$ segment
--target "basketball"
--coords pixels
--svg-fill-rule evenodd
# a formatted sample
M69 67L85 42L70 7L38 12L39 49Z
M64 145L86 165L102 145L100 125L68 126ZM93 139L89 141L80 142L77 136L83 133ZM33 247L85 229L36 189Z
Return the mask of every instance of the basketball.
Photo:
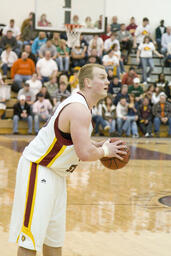
M108 168L114 170L123 168L128 162L130 158L130 151L128 147L125 142L122 142L123 145L126 145L126 148L121 150L123 150L127 152L127 154L126 155L122 155L120 156L124 159L121 161L120 159L113 157L104 157L101 159L100 160L103 165ZM114 142L120 139L118 138L112 138L111 137L110 142Z

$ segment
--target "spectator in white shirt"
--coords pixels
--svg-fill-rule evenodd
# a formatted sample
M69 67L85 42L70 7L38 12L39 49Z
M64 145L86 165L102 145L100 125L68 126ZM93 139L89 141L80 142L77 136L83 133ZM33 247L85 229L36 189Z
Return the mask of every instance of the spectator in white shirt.
M144 42L139 45L137 53L137 63L139 63L141 57L142 71L142 82L147 83L145 82L150 81L150 75L153 70L154 66L153 61L153 55L152 57L153 51L158 57L162 58L163 56L155 50L155 47L153 43L151 41L150 43L150 38L149 36L145 36L143 41ZM150 68L148 72L147 71L147 66L151 67Z
M9 30L13 32L13 36L18 40L20 39L20 31L19 27L15 26L15 21L16 20L12 19L9 21L9 25L5 26L2 33L4 34L2 35L6 35Z
M142 25L140 25L136 28L135 32L134 43L134 48L138 47L137 46L138 43L138 46L141 42L142 43L145 36L150 36L150 32L149 19L147 18L143 18Z
M166 54L168 49L168 45L171 44L171 27L170 26L166 28L166 34L165 32L162 36L161 43L162 48L161 51L163 54Z
M118 56L117 58L114 54L114 52L115 51L111 50L107 53L109 54L104 55L102 59L103 64L105 67L107 73L109 69L114 69L115 66L117 70L119 70L118 68L119 64L119 61ZM118 73L119 71L117 73L118 76L120 74Z
M25 96L25 100L28 105L32 106L32 104L33 104L35 100L35 96L33 90L31 89L29 84L25 82L24 85L24 87L23 88L19 90L18 95L18 100L22 94L23 95Z
M49 81L50 77L50 76L55 75L53 76L57 75L58 70L56 62L51 58L51 54L50 51L46 51L45 53L45 57L41 59L39 59L39 61L37 63L36 67L38 75L38 80L39 78L42 82L46 82Z
M94 35L93 39L90 40L88 50L88 55L91 55L91 51L92 49L96 49L97 51L97 56L102 56L104 43L103 42L102 37L101 39L98 35Z
M38 99L33 105L34 121L34 125L36 135L37 134L39 130L39 122L42 121L44 122L47 121L50 116L50 113L52 109L52 106L49 100L48 99L44 99L44 95L41 93L40 93L37 95Z
M26 83L30 85L30 88L33 92L35 96L39 93L42 87L42 83L38 78L37 74L35 73L34 73L31 78L31 79L26 81Z
M123 132L127 134L125 135L128 136L130 135L130 122L128 116L127 118L128 110L128 104L126 100L126 98L122 97L117 105L116 109L117 123L118 132L118 136L121 136Z
M118 46L119 51L120 49L120 44L118 40L116 38L116 33L112 33L110 37L111 38L106 39L104 43L104 48L105 52L109 52L108 51L113 48L111 47L115 44L119 45Z
M1 67L3 74L6 78L7 75L7 72L10 71L13 64L18 58L15 52L11 50L13 49L10 47L12 46L8 45L6 46L6 50L3 51L1 55L1 60L2 64L1 64L2 66Z

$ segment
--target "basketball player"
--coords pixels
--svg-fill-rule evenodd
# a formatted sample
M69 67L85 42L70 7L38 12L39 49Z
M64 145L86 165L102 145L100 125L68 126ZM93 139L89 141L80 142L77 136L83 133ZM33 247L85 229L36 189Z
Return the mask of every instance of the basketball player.
M105 69L103 66L96 64L89 64L82 67L80 71L79 78L80 92L74 93L59 105L47 123L25 149L19 161L17 172L15 194L10 227L10 241L19 243L18 256L35 256L37 251L41 251L43 246L43 256L62 256L61 247L63 246L65 229L66 199L66 175L72 173L75 169L79 161L79 159L83 161L95 161L105 156L112 157L116 157L122 160L122 157L118 154L127 154L121 150L126 146L120 145L121 140L110 144L108 140L99 143L91 141L91 133L92 129L91 120L91 108L101 99L106 97L109 83Z

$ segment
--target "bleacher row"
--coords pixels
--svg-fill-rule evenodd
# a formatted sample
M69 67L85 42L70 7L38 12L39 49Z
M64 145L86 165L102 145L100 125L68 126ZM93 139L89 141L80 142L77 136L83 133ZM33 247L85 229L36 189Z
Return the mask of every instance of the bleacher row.
M6 119L0 120L0 134L12 134L13 122L12 118L13 116L13 107L14 105L17 101L17 93L11 91L11 99L7 101L6 107L7 105L6 114ZM154 66L155 66L152 74L151 75L151 82L149 83L153 83L157 80L159 73L164 73L167 80L171 82L171 69L164 66L161 59L157 57L154 57ZM132 52L129 57L128 64L124 66L126 71L128 70L130 66L134 66L136 69L138 74L141 75L141 70L138 70L138 66L136 62L136 55ZM21 121L19 123L19 134L27 134L28 129L27 122ZM168 132L167 130L167 126L161 125L160 132L160 137L167 137ZM6 82L11 85L11 80L10 79ZM41 122L40 127L42 127L43 123L42 124ZM108 135L107 133L104 135Z

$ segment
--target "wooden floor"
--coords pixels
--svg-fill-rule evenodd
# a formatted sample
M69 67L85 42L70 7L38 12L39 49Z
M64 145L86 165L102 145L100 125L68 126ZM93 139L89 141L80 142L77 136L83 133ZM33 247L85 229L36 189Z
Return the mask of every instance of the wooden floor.
M159 199L166 196L171 196L171 139L125 139L129 144L131 151L131 159L126 167L120 170L112 171L103 167L99 161L90 163L86 162L80 164L78 168L68 179L67 229L65 243L63 250L63 256L167 256L171 256L171 207L160 203ZM15 184L15 179L17 163L23 149L33 137L21 136L0 136L0 255L5 256L16 256L17 246L8 242L8 231Z

